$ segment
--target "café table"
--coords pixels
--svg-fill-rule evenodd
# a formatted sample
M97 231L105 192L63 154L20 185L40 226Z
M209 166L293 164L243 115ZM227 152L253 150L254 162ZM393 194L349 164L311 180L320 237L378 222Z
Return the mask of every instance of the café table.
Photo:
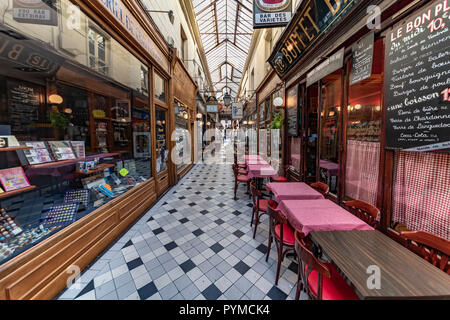
M283 200L315 200L324 199L323 195L305 183L301 182L272 182L266 184L266 189L273 193L277 202L281 202Z
M257 155L247 155L245 156L244 157L245 163L246 165L255 164L253 165L260 164L268 164L266 160L264 160L261 156Z
M256 184L258 190L262 190L263 184L263 180L266 178L274 178L278 177L278 173L276 171L271 165L267 164L249 164L247 167L248 172L247 176L252 179L255 180Z
M283 200L279 203L278 208L287 218L292 227L307 236L310 232L315 231L353 230L373 230L373 228L343 208L336 204L330 200Z
M347 280L361 299L450 299L450 276L411 251L377 230L367 231L353 230L349 231L312 231L310 235L312 240L320 249L322 255L332 263ZM379 287L376 282L371 280L376 276L373 270L379 270Z

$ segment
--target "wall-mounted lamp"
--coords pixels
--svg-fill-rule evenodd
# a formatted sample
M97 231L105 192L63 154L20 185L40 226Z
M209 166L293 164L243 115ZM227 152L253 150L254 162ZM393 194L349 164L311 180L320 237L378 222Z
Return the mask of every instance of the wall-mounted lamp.
M56 94L53 94L48 97L48 100L51 105L52 104L58 105L63 103L63 99L60 95Z
M174 18L175 20L174 13L172 10L167 11L155 10L147 10L148 13L167 13L169 17L169 22L170 20L171 24L174 24Z
M275 107L279 107L283 105L283 99L282 97L278 97L273 100L273 104Z

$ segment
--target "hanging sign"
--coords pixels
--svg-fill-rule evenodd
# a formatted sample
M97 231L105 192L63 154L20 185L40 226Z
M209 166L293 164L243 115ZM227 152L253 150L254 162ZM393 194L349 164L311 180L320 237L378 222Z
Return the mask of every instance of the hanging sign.
M343 67L344 51L344 47L335 54L328 58L322 63L314 69L309 73L307 75L307 87L315 83L320 80L326 76Z
M13 19L18 22L23 23L45 25L58 26L58 20L56 4L56 0L13 0Z
M386 148L393 149L401 149L409 151L431 151L435 150L450 151L450 50L448 45L450 37L450 7L447 0L435 1L430 5L407 18L402 24L395 26L387 35L386 40L385 78Z
M292 0L253 0L253 11L254 29L263 28L269 28L286 26L291 19L292 15Z
M271 55L268 61L281 78L299 61L303 58L312 47L316 43L333 29L361 0L306 0L301 3L300 8L296 11L298 12L281 37Z
M352 50L352 65L350 77L350 85L353 85L363 80L370 78L372 74L373 57L374 43L374 33L372 32L353 45Z
M243 118L243 104L241 103L234 103L232 106L232 119L235 120L239 120Z

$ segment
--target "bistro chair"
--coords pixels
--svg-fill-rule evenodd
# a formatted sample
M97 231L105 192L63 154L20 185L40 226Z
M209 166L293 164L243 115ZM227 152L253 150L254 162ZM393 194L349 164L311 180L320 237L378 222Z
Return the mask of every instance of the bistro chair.
M329 186L327 184L320 182L315 182L317 183L312 183L310 186L314 189L320 193L326 198L328 196L329 192Z
M380 210L374 206L366 202L359 200L352 200L350 201L345 201L344 204L350 212L360 219L362 220L375 229L380 229Z
M400 233L400 237L406 240L406 247L432 264L449 275L450 275L450 241L424 231L404 231Z
M269 200L267 208L267 212L269 215L269 233L268 246L266 258L266 263L268 260L273 239L275 242L278 254L278 259L276 276L275 285L278 285L278 283L280 272L281 264L285 257L287 253L291 252L295 253L294 249L295 249L294 231L288 223L287 219L280 211L276 209L278 205L276 201L272 200Z
M295 234L295 248L298 258L298 270L299 278L297 283L296 300L299 300L300 292L304 287L310 299L317 300L360 300L353 290L346 282L335 268L331 264L321 262L312 252L312 244L307 238L303 238L300 233L296 231Z
M268 204L271 199L266 198L264 198L268 196L265 195L259 190L254 182L251 182L250 185L251 194L253 207L252 213L251 226L253 226L253 222L255 221L254 233L253 238L255 238L256 237L257 227L259 223L260 219L262 215L267 214L267 210Z
M238 166L239 169L245 169L243 170L247 169L247 165L245 164L239 164L237 158L237 153L235 150L234 155L234 164Z
M287 182L288 180L287 176L289 175L287 173L290 166L289 165L285 165L283 168L283 176L279 176L275 178L271 178L271 181L274 182Z
M235 180L234 193L234 200L237 200L236 193L237 195L237 190L239 183L246 183L247 187L247 191L249 194L249 187L251 180L247 175L240 175L239 172L238 167L235 165L233 165L234 176Z

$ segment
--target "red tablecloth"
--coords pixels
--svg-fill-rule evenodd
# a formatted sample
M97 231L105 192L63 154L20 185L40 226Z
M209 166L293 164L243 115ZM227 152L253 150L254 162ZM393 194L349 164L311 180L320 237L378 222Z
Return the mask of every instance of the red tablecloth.
M286 200L313 200L324 199L323 195L303 182L283 182L281 183L267 183L266 188L273 193L278 203L279 201Z
M288 218L291 225L297 230L307 235L312 231L325 231L348 230L374 230L369 225L333 202L329 200L284 200L279 203L278 209Z
M274 178L278 177L278 175L274 168L268 164L249 164L248 167L248 177L251 178L266 178L271 177L269 178Z

